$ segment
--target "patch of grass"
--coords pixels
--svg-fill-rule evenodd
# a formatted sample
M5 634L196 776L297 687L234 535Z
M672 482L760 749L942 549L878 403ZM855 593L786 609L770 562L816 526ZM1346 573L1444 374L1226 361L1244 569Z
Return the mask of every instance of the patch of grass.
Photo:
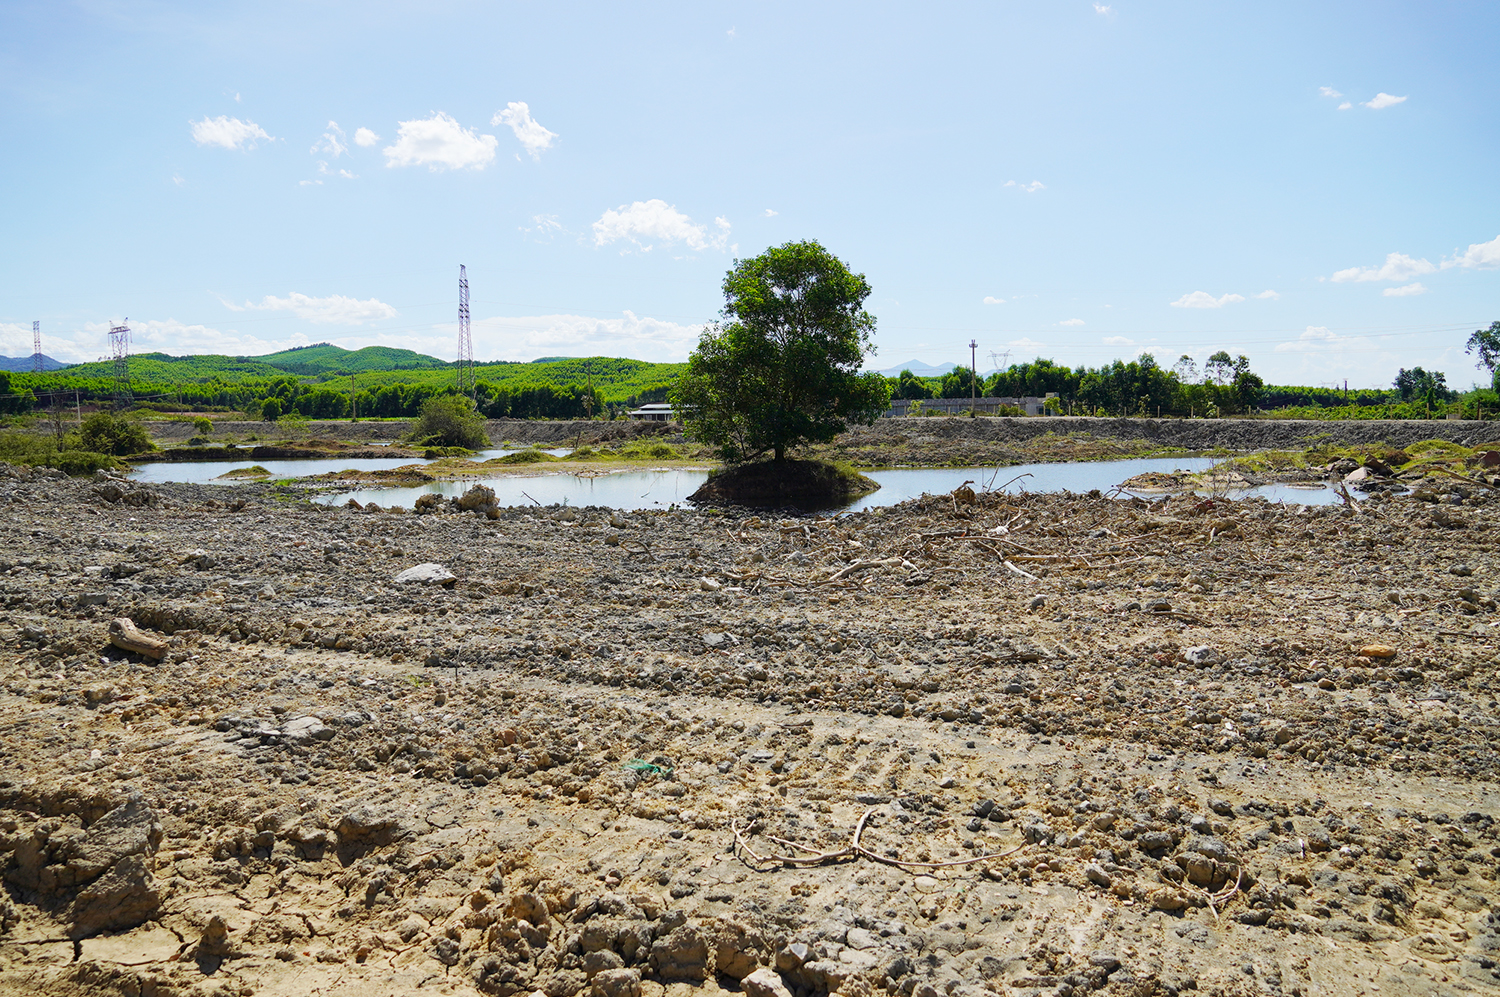
M537 449L528 449L486 461L485 464L520 465L547 462L555 462L562 459Z
M267 469L259 465L253 465L249 467L234 469L219 476L226 479L268 477L271 473Z
M1410 445L1405 448L1406 453L1415 458L1454 460L1471 457L1475 453L1472 449L1453 442L1433 439L1421 441Z
M457 457L471 457L477 455L477 451L460 446L440 446L426 448L423 453L425 459L435 459Z
M1259 453L1232 458L1226 464L1230 469L1246 473L1272 473L1306 469L1308 465L1307 454L1299 451L1267 451Z

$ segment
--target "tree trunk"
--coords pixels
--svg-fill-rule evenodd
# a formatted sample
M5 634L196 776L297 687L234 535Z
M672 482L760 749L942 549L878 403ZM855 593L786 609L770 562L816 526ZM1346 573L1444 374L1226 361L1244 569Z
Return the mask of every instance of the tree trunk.
M778 462L783 461L785 457L785 447L782 445L776 445L774 448L774 460Z

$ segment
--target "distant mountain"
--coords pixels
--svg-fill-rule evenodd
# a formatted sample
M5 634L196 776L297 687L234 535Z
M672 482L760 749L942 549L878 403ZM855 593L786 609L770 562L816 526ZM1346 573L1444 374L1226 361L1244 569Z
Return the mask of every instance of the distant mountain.
M354 374L371 371L438 369L450 366L449 362L409 350L379 346L372 346L353 351L324 343L251 358L239 358L259 362L289 373L306 376L326 374Z
M579 358L564 356L549 356L535 359L531 363L548 363L568 360L579 359Z
M34 368L35 354L24 357L13 358L0 356L0 370L12 372L31 372ZM70 365L55 360L42 353L43 370L49 371L63 369Z
M877 371L886 377L898 377L903 370L909 370L918 377L940 377L959 366L953 363L947 363L936 366L929 365L916 360Z

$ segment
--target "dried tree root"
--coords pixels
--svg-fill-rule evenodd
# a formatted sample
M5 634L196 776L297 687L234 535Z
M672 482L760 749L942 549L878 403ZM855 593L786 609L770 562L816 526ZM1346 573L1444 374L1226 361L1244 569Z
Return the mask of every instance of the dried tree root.
M116 647L126 651L140 654L159 660L165 655L168 645L167 641L152 637L138 630L130 618L116 618L109 623L109 640Z

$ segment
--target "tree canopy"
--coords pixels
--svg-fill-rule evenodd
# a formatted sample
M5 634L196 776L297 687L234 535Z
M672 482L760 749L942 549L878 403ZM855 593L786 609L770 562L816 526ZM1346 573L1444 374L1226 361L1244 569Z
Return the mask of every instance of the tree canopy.
M770 452L776 460L783 460L788 449L804 443L829 441L851 423L872 424L888 407L890 388L880 374L859 372L866 356L875 352L872 339L876 319L862 308L872 289L866 281L814 240L775 246L753 259L737 260L723 281L725 304L719 320L706 329L670 397L691 436L716 448L726 463L742 462Z

